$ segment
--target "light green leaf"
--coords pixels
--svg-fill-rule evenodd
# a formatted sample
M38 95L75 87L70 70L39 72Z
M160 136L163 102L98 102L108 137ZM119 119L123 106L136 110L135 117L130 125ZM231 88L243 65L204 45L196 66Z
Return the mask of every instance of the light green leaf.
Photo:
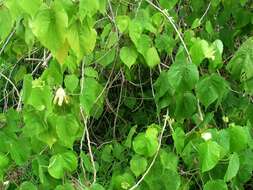
M204 172L208 171L215 167L218 162L221 158L221 146L216 143L216 142L211 141L207 141L201 144L200 143L199 150L199 154L201 165L201 171Z
M158 140L157 136L158 132L156 128L151 127L152 129L147 130L146 133L140 133L134 138L133 143L133 148L136 153L143 156L150 157L151 157L156 153L158 145Z
M121 48L120 52L120 56L121 60L124 64L128 66L129 70L133 64L134 65L138 56L138 54L136 50L132 47L124 47L122 48Z
M229 181L236 176L239 170L240 162L238 154L236 152L232 154L229 159L229 163L226 173L224 177L224 179L227 183Z
M87 16L91 17L100 9L100 5L98 0L80 0L79 7L79 13L81 17L81 19L85 18Z
M70 151L67 152L55 155L50 158L50 162L48 167L48 171L51 176L57 179L59 179L63 177L65 172L70 172L74 171L77 167L77 163L78 161L76 156L74 152Z
M182 151L184 147L185 140L186 136L185 138L185 133L183 129L180 127L178 127L173 131L172 136L175 146L177 153L182 153Z
M207 182L204 186L204 190L228 190L226 183L222 180L211 180Z
M128 16L124 15L120 16L118 16L116 17L116 21L117 27L118 27L120 32L122 33L126 31L128 29L129 21L130 23L130 18Z
M84 75L88 77L91 77L97 79L99 78L98 72L93 68L92 67L88 67L84 69Z
M70 45L70 46L76 55L79 61L82 59L84 55L87 55L91 53L95 47L97 34L96 31L85 24L77 20L78 21L73 22L70 26L67 33L67 38Z
M5 6L1 6L0 9L0 38L1 40L5 40L5 39L9 34L11 31L13 23L12 17L10 11Z
M134 155L131 160L130 163L130 167L131 171L135 174L136 177L140 176L143 172L144 173L147 167L148 161L147 163L147 159L138 155Z
M57 118L56 125L56 132L58 136L61 143L65 146L72 149L74 141L76 140L78 133L80 127L79 124L76 119L73 115L66 115L62 116L58 116Z
M65 86L68 91L73 92L74 92L74 91L77 87L79 83L79 80L76 75L66 75L64 81Z
M220 102L225 96L227 94L228 90L228 85L224 78L216 74L212 74L212 75L202 78L197 85L196 90L197 96L202 104L204 104L205 107L207 107L211 104L217 100Z
M160 58L158 53L155 47L152 47L148 49L144 57L148 66L151 68L153 68L157 65L160 64Z
M50 8L44 8L38 12L34 18L31 23L32 30L34 34L44 46L50 50L54 56L55 56L60 60L64 59L63 58L63 57L58 58L60 53L61 55L66 48L65 39L66 41L66 29L68 25L68 16L64 9L62 7L58 6L56 6L60 4L56 4Z
M24 11L29 14L33 17L38 11L42 3L42 0L33 0L32 2L29 0L19 0L19 4Z

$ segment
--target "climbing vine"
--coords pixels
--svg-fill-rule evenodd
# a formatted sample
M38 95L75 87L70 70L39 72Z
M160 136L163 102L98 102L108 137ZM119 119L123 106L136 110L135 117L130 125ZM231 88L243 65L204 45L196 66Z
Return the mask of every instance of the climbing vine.
M247 0L79 0L0 0L0 183L0 189L8 189L31 190L36 189L55 190L193 190L197 189L212 190L240 190L253 188L252 172L253 168L253 42L253 1Z

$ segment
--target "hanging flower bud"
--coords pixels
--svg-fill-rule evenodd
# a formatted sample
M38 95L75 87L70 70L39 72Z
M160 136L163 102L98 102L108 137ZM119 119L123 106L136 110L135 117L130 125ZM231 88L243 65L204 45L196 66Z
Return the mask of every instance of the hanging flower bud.
M58 104L58 106L62 106L62 105L64 101L67 103L68 103L68 99L64 90L62 87L61 87L57 89L53 102L54 104Z
M212 138L212 134L209 132L205 132L201 134L202 139L204 139L206 141L210 140Z

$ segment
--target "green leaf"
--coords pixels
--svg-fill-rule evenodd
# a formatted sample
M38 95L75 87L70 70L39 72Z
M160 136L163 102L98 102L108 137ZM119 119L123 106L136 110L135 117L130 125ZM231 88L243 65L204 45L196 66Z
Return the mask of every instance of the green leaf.
M28 159L30 155L31 151L31 147L28 139L26 138L19 139L15 141L10 142L9 147L10 147L9 149L12 160L13 159L17 165L21 165L25 163ZM26 146L23 145L25 144Z
M200 143L199 150L199 154L201 165L201 171L204 172L208 171L215 167L218 162L221 158L221 146L216 143L216 142L211 141L207 141L201 144Z
M19 0L19 4L23 10L31 16L33 17L38 11L40 7L41 6L43 1L41 0L33 0L31 4L31 1L29 0Z
M157 136L158 132L156 128L152 127L150 127L149 130L146 131L146 133L140 133L134 138L133 143L133 148L136 153L140 155L148 157L152 157L156 152L158 147L158 141Z
M198 39L196 40L195 40L190 50L190 52L192 59L193 63L197 65L201 65L199 64L206 58L214 59L214 51L212 47L210 46L209 45L207 41Z
M181 94L175 98L177 99L175 113L176 118L182 119L191 117L195 112L197 108L197 102L196 98L192 93L188 92Z
M69 43L71 48L74 52L77 57L78 61L79 61L84 57L82 56L87 55L91 53L95 47L97 34L95 30L83 23L77 20L78 21L73 22L69 27L67 34L68 43Z
M145 172L148 164L147 159L138 155L134 155L131 160L130 163L130 167L131 171L135 174L136 177L140 176L141 174Z
M136 132L137 125L136 125L132 127L129 132L125 142L124 145L129 148L131 147L132 139L134 135Z
M177 153L182 153L182 151L184 147L185 142L185 138L186 138L184 130L180 127L178 127L173 131L172 136L174 143Z
M68 183L63 185L58 185L55 190L75 190L75 189L72 184Z
M232 154L229 159L229 163L226 173L224 177L224 179L227 183L229 181L236 176L239 170L240 163L238 154L236 152Z
M65 172L70 172L74 171L77 167L78 161L76 156L74 152L70 151L67 152L55 155L50 158L50 162L48 167L48 171L51 176L57 179L59 179L63 177Z
M0 170L2 170L8 166L9 162L9 161L8 157L4 154L0 152Z
M248 144L248 136L246 130L246 128L240 126L234 125L233 125L229 127L230 143L230 151L233 152L238 152L246 148Z
M88 77L91 77L97 79L99 78L98 72L93 68L91 67L86 67L84 70L84 75Z
M216 74L212 74L212 75L202 78L197 85L196 90L197 96L201 103L204 104L205 107L207 107L211 104L217 100L219 102L224 98L228 91L229 86L228 85L224 78Z
M32 183L27 181L25 182L23 182L18 189L19 190L37 190L36 186Z
M172 171L177 172L178 162L178 158L174 153L165 151L166 150L161 149L159 154L161 163L162 164L164 169L167 169Z
M81 17L81 19L85 18L87 16L91 17L100 9L100 5L98 0L80 0L79 7L79 13Z
M102 94L103 89L102 85L101 85L93 78L92 78L89 77L84 79L84 83L83 90L80 96L80 103L82 107L83 105L84 110L87 115L92 115L94 114L92 111L96 112L97 110L98 112L97 108L102 108L103 106L103 92ZM94 107L97 106L99 107Z
M64 9L62 7L58 6L56 6L60 4L54 3L56 4L53 4L52 8L44 8L37 13L31 23L32 30L34 34L44 46L50 50L54 56L58 57L58 61L63 59L63 57L59 58L58 55L62 53L62 52L65 48L66 44L65 45L66 35L66 29L68 25L68 16Z
M253 76L253 52L252 48L253 44L253 37L251 37L243 43L230 61L227 66L227 69L235 79L240 80L241 83L244 84L244 89L249 93L253 94L252 86L252 82L251 80Z
M59 138L61 143L65 146L72 149L74 142L77 138L78 132L80 127L79 124L76 119L73 115L69 114L70 115L59 116L57 117L56 126L56 132Z
M178 0L169 0L171 1L165 0L159 0L159 2L163 8L168 9L166 10L170 10L177 4Z
M92 185L91 190L105 190L105 188L101 185L96 183Z
M155 47L152 47L148 49L146 53L144 58L145 58L147 64L150 68L154 68L156 65L160 64L160 58L158 53Z
M129 70L133 64L134 65L138 56L138 54L136 50L132 47L124 47L122 48L121 48L120 52L120 56L121 60L124 64L128 66Z
M199 73L196 65L192 64L191 64L179 62L178 63L174 63L170 68L168 72L168 79L167 79L171 85L176 91L181 92L191 90L194 88L199 79Z
M226 183L222 180L211 180L207 182L204 186L204 190L228 190Z
M9 34L11 31L13 25L13 21L10 11L5 6L1 6L0 9L0 38L1 40L5 40L5 39Z
M122 16L117 16L116 19L116 23L118 28L121 33L125 32L128 28L130 20L130 18L126 15L120 15Z
M65 86L67 90L73 93L74 91L77 87L79 83L79 80L76 75L66 75L64 81Z

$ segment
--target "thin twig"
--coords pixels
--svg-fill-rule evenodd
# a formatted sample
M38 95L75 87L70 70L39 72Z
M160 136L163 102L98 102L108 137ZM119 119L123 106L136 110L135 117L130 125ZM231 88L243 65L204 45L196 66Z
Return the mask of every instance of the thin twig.
M10 34L7 39L3 46L2 47L0 51L0 57L8 44L10 40L14 34L15 32L15 28Z
M200 24L208 12L210 8L211 4L211 1L208 5L208 6L202 17L200 18L199 22Z
M0 75L8 81L13 87L17 94L17 95L21 101L21 96L17 88L13 82L6 76L2 73L0 71ZM20 104L17 108L18 112L21 108L19 107L21 106Z
M146 0L146 2L147 2L156 9L164 15L168 20L178 35L179 38L187 54L188 58L191 64L192 62L192 60L190 54L186 45L183 39L182 35L179 31L175 23L174 22L173 18L169 16L168 12L166 11L168 10L163 10L159 7L154 4L154 3L149 0Z
M89 133L88 127L87 122L88 124L88 118L84 114L82 106L80 104L80 110L81 116L83 120L84 124L84 128L85 127L82 135L82 139L81 140L79 150L80 148L80 152L82 152L83 146L84 137L86 136L88 147L90 157L93 169L93 183L97 182L96 181L96 173L97 173L95 165L94 158L91 147L91 143ZM81 95L83 91L84 81L84 67L85 63L83 59L82 63L81 74L81 89L80 93ZM85 172L83 164L83 160L81 156L81 165L84 172Z

